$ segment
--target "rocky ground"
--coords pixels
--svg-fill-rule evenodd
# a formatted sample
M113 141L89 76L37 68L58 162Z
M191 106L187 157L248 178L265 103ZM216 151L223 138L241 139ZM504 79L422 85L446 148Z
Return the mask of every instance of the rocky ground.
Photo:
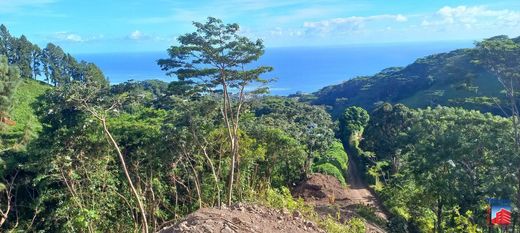
M304 219L299 212L290 213L257 205L246 205L238 204L229 207L215 208L203 208L189 215L181 221L172 226L166 227L158 232L162 233L185 232L205 233L210 232L237 233L247 232L258 233L262 232L269 233L276 233L325 232L315 223ZM384 227L387 217L379 201L359 176L355 165L353 161L349 164L348 187L342 186L337 179L331 176L316 173L309 176L306 180L295 187L292 192L293 197L302 197L306 203L313 205L317 213L323 216L339 216L340 221L344 222L353 217L361 217L358 208L371 209L373 213L371 218L374 222L366 221L367 232L384 233Z
M317 233L324 233L314 222L304 220L299 212L290 213L256 205L244 205L238 204L229 207L215 208L203 208L189 215L181 221L172 226L160 230L159 233L189 232L200 233L220 232L225 233L265 233L298 233L302 232Z

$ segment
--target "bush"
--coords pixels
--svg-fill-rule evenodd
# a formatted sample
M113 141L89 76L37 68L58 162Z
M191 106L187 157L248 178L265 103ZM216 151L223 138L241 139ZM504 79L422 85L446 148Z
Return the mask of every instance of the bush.
M348 220L345 224L341 224L334 220L330 217L328 217L320 223L320 225L326 232L331 233L341 233L345 232L354 233L362 233L366 232L365 227L363 220L356 218L355 217Z
M300 198L296 199L293 198L288 188L287 187L283 187L279 189L268 188L264 193L260 195L260 203L266 206L277 209L286 209L290 211L298 211L307 216L314 215L316 214L311 207L305 204L304 200Z
M347 177L348 161L348 157L341 142L336 140L331 146L322 156L318 157L314 167L317 167L324 164L330 164L336 167L339 172L345 181ZM334 174L326 173L325 174L336 176ZM342 180L339 177L338 180Z
M356 213L361 217L372 223L373 223L384 229L387 228L387 221L376 214L376 210L374 207L368 206L362 204L358 204L357 206L356 204Z
M337 167L330 163L324 163L314 166L313 167L313 172L321 173L323 174L330 175L338 179L338 180L342 185L346 185L346 182L344 177L342 173Z
M331 146L325 153L323 157L321 157L319 162L323 161L324 162L328 162L336 166L337 168L346 173L346 172L348 168L348 157L341 142L339 141L335 141Z

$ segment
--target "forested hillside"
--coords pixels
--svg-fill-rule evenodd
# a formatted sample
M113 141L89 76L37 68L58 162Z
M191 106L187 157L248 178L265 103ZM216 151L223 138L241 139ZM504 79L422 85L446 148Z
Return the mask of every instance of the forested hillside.
M333 175L344 184L348 160L341 144L334 136L335 126L327 112L323 108L285 98L264 96L264 87L251 91L250 83L266 83L258 76L273 69L267 66L244 71L242 66L259 58L263 53L263 43L236 35L238 24L224 24L219 20L210 17L206 23L195 23L198 32L179 37L180 46L172 46L158 64L166 71L178 78L170 83L158 81L130 82L110 86L102 72L93 64L76 59L51 43L43 51L22 37L18 38L10 35L5 26L1 27L0 77L2 82L1 111L2 123L0 155L2 159L0 198L0 226L2 230L43 232L116 232L155 231L202 207L217 207L242 202L258 203L279 208L303 208L303 204L292 199L287 190L315 171ZM330 219L319 224L323 228L347 229L351 227ZM205 58L195 61L184 58L191 53ZM224 41L214 41L206 37L221 36ZM357 220L356 227L363 230L363 224Z
M401 103L413 108L421 108L440 105L474 109L499 114L503 114L497 106L498 102L506 96L501 92L502 87L494 73L486 69L485 65L479 62L483 57L478 47L470 49L461 49L445 53L437 54L418 59L414 63L404 67L396 67L388 68L372 76L357 77L337 85L327 86L313 94L311 102L315 104L333 106L335 115L337 115L348 106L359 106L369 110L373 109L383 102L396 103ZM501 41L505 36L498 36L487 40ZM520 43L520 37L512 39L515 43Z
M511 230L518 233L520 197L520 114L518 89L520 85L520 41L501 36L479 41L474 48L429 56L403 68L389 68L372 77L362 77L322 89L313 96L281 97L268 95L271 66L252 66L264 53L264 42L239 35L239 26L210 17L204 22L195 22L193 32L181 36L156 63L173 80L169 83L153 80L112 85L95 64L78 60L52 43L41 49L23 37L12 36L4 25L0 29L0 230L10 232L151 232L181 229L204 229L204 223L211 223L212 229L228 228L242 233L263 226L239 220L245 216L267 225L265 229L290 229L335 232L469 232L473 233L486 231L486 198L510 199L514 207ZM363 198L351 198L361 189L348 185L357 170L355 186L362 186ZM325 107L319 105L332 105L334 118Z
M339 117L343 141L348 143L348 152L355 154L361 163L360 169L364 170L366 178L380 197L392 216L388 225L391 232L483 232L488 227L486 221L487 198L509 199L518 208L520 201L520 171L518 167L520 156L518 97L520 66L519 58L520 50L518 40L500 36L478 42L474 50L462 50L428 58L443 57L452 57L456 54L464 54L473 53L471 64L478 68L476 75L468 70L459 70L461 75L471 75L466 84L472 83L480 77L495 84L488 86L476 86L476 94L488 91L496 98L486 104L499 110L500 115L494 115L495 111L484 113L472 109L479 105L459 105L467 108L441 106L456 103L439 95L434 108L429 107L416 109L401 104L381 103L369 108L370 112L355 106L346 108ZM398 97L400 92L396 92L394 102L403 102L413 106L417 104L423 107L429 104L416 98L426 92L422 90L411 96ZM467 93L466 89L456 90L453 80L447 79L444 86L449 87L453 97L458 92ZM408 79L412 81L419 81L424 76L443 75L438 70L426 70L424 75ZM518 232L518 213L513 211L511 226L512 232ZM423 61L423 59L391 75L403 74ZM389 79L387 85L400 83L403 79ZM490 97L473 97L480 104ZM350 82L345 82L345 87L364 80L360 79ZM400 87L411 91L415 85ZM375 81L380 81L383 76L375 76ZM423 85L427 89L436 85ZM429 69L436 66L423 66ZM380 85L374 81L374 87Z

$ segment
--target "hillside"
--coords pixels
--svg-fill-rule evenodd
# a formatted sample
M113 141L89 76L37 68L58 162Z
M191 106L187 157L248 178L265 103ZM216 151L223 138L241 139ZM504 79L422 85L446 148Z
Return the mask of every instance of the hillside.
M26 140L32 134L41 130L42 127L35 114L35 106L33 106L39 96L45 93L50 87L50 86L42 82L30 79L23 79L14 95L14 101L10 117L17 124L14 126L9 128L8 131L0 135L1 138L11 145L21 142L18 140Z
M418 59L413 63L405 67L394 67L385 69L375 75L358 77L339 84L325 87L313 94L312 103L320 105L332 106L335 114L350 106L360 106L366 109L372 109L381 102L402 103L413 108L441 105L448 106L457 106L489 112L499 113L492 97L502 98L501 87L497 79L482 66L475 62L480 60L476 48L455 50L450 52L437 54ZM520 43L520 38L514 38L515 43Z

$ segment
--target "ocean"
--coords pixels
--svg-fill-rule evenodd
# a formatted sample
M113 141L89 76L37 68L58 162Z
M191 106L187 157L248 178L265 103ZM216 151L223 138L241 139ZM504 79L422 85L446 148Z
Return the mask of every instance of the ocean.
M314 92L326 86L339 83L357 76L372 75L385 68L399 66L405 66L424 56L442 52L446 52L460 48L469 48L474 45L471 41L451 42L411 43L341 46L331 47L285 47L267 48L265 54L256 64L261 65L268 65L274 67L274 71L266 75L265 78L276 78L276 82L269 84L272 95L286 95L298 92ZM166 76L156 63L157 59L167 58L167 52L158 52L107 53L75 54L78 59L96 63L101 69L113 85L130 80L139 80L156 79L170 82L175 78Z

